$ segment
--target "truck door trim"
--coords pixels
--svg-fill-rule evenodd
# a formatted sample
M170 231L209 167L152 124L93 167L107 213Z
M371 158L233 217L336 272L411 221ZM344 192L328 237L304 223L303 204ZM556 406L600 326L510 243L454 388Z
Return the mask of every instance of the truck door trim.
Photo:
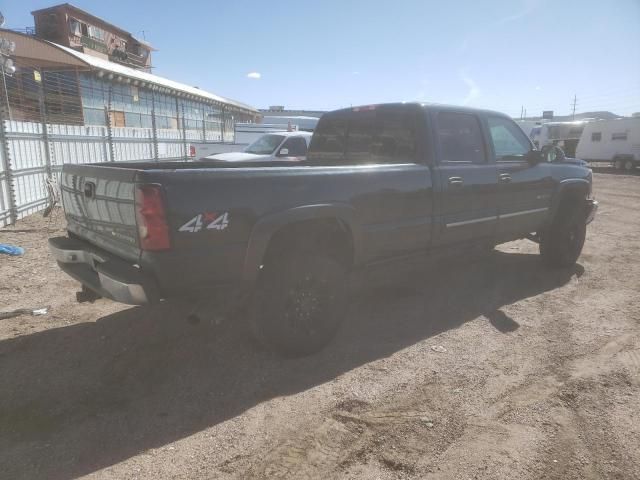
M508 218L517 216L522 215L537 213L540 213L549 210L548 206L541 208L526 210L508 213L499 215L499 218Z
M460 226L484 222L497 220L499 218L496 216L491 216L489 217L482 217L463 221L448 223L446 225L447 228Z

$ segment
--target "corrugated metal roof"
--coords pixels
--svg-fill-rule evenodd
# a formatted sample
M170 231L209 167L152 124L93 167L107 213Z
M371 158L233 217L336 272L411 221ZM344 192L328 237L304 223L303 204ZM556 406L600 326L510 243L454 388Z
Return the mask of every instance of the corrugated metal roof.
M70 48L46 41L48 43L65 51L76 58L82 61L92 68L128 78L156 85L162 87L196 96L206 100L228 104L255 113L259 113L257 109L246 104L211 93L192 86L187 85L149 73L131 68L126 66L90 55L79 52Z

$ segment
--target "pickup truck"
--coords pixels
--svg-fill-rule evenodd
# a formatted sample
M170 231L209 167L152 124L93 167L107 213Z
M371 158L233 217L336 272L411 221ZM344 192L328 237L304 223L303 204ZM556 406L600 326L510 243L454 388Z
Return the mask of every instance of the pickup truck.
M50 250L62 269L84 285L79 301L99 296L134 305L175 298L218 298L221 304L252 305L250 316L254 332L265 343L286 354L301 355L318 351L333 338L345 314L350 280L357 274L397 265L420 266L423 260L524 238L538 242L542 260L553 267L566 268L576 263L584 244L587 224L594 218L598 203L592 199L592 173L581 160L565 158L561 149L551 146L540 152L512 119L496 112L458 107L401 103L350 108L324 114L314 132L306 161L294 164L250 162L215 164L197 162L64 165L61 180L62 197L69 235L50 239Z

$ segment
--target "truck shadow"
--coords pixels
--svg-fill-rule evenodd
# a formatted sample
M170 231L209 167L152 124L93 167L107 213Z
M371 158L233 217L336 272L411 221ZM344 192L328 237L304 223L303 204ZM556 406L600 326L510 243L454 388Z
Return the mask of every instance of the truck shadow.
M501 312L500 307L561 286L584 271L579 265L569 270L548 270L542 266L537 255L492 252L488 256L439 272L437 276L423 275L410 279L405 286L359 293L352 302L350 318L336 340L317 356L289 361L251 345L242 328L233 326L222 334L206 321L191 327L172 307L133 308L102 318L95 323L83 323L0 342L0 460L5 478L26 478L69 479L101 469L153 448L157 448L237 416L268 399L300 392L331 380L348 371L483 316L495 326L498 336L518 329L518 323Z

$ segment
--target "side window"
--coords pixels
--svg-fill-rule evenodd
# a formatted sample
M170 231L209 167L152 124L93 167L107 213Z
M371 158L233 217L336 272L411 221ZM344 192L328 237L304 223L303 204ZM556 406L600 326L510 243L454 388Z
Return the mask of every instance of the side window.
M591 141L593 142L597 142L601 141L602 135L602 133L600 132L593 132L591 136Z
M298 137L294 137L288 139L281 148L285 148L289 150L287 156L305 156L307 153L307 148L306 141L302 138Z
M380 109L353 112L349 123L347 145L347 163L360 164L364 163L375 164L412 163L416 161L416 132L413 120L414 116L410 112Z
M346 127L347 125L346 117L342 116L328 116L322 118L315 129L309 149L310 156L317 160L323 160L335 162L343 160L345 148Z
M487 118L492 141L497 161L504 161L525 159L523 158L531 149L530 142L522 130L512 121L506 118L493 116L488 116Z
M473 115L461 113L447 112L439 112L437 118L437 135L443 161L452 162L486 163L486 159L483 140L478 119Z
M626 132L624 133L613 133L611 137L611 140L622 140L626 141L627 139L627 134Z

